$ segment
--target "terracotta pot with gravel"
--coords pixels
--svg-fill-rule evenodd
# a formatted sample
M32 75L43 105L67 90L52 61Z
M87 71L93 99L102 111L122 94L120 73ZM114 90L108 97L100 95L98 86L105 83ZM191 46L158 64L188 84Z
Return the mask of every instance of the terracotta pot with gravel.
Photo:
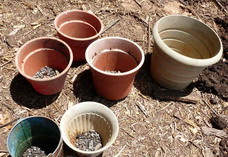
M69 46L64 42L59 39L51 37L40 37L27 42L19 49L16 55L15 61L16 67L21 75L23 75L31 84L35 90L39 93L43 95L52 95L57 93L61 91L64 86L65 80L68 72L70 68L73 61L73 54Z
M94 42L87 48L86 53L86 60L89 64L93 79L94 87L98 94L107 99L114 100L118 100L124 98L128 95L131 90L136 75L138 71L144 63L145 57L144 53L140 46L134 42L124 38L120 37L105 37L107 38L100 39Z
M70 10L63 12L56 17L54 23L55 28L60 39L61 39L67 43L71 48L73 52L74 56L74 61L81 61L85 60L85 51L89 44L91 43L98 38L101 33L103 29L103 25L101 21L98 17L93 14L86 11L78 10Z

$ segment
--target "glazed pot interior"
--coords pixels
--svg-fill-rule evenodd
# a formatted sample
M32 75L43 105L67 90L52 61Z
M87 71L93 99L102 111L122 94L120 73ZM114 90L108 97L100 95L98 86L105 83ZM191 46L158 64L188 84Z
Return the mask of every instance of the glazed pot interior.
M96 56L94 58L92 64L97 68L103 71L107 72L116 73L120 73L129 71L137 67L137 63L135 59L130 55L127 53L119 51L114 51L114 50L112 51L108 51L100 53Z
M195 19L184 16L169 16L160 20L160 21L157 26L158 32L160 37L165 44L170 48L176 52L185 56L196 59L206 59L210 58L214 56L219 52L220 48L220 44L218 38L215 33L214 31L204 24L199 21L195 20Z
M8 138L8 146L10 154L14 157L21 157L22 155L29 147L34 146L41 148L45 153L45 154L54 153L57 148L59 144L61 138L61 134L59 129L57 125L52 121L46 118L42 117L31 117L25 119L17 124L12 130Z

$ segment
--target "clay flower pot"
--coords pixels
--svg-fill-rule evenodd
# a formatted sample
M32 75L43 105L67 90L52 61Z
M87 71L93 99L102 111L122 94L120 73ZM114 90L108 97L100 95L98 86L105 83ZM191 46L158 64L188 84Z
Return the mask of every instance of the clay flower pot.
M164 87L169 89L178 90L186 88L204 69L204 68L213 64L219 61L222 55L223 50L221 41L219 37L210 27L203 23L193 18L181 15L170 15L162 18L156 22L153 29L154 43L154 47L153 54L151 60L151 74L154 80Z
M46 95L50 95L55 94L61 91L64 85L67 73L73 61L73 55L71 50L69 46L64 42L59 39L51 37L40 37L27 42L19 49L16 55L15 63L18 70L20 74L24 76L31 84L36 91L41 94ZM60 73L55 76L50 78L39 79L33 77L35 73L45 66L48 66L58 70Z
M35 117L28 117L21 120L12 128L9 134L7 141L7 146L9 153L12 157L22 157L23 154L29 147L34 146L41 148L45 153L47 155L50 157L63 157L63 141L62 139L60 130L57 124L53 121L47 118L43 117L33 116Z
M89 44L98 38L101 33L103 29L103 25L100 19L96 16L88 12L79 10L71 10L63 12L56 17L54 23L55 28L60 39L61 39L67 43L71 48L73 52L74 56L74 61L81 61L85 60L85 51Z
M139 45L127 39L119 37L108 37L106 38L100 39L94 42L87 48L86 53L86 60L90 67L92 73L93 81L95 88L98 94L107 99L114 100L122 99L128 95L131 89L136 75L141 66L143 65L145 58L143 50L141 49Z
M107 107L102 104L95 102L82 102L71 107L65 112L61 120L60 124L60 128L64 142L73 150L80 156L92 157L96 157L97 156L110 147L114 142L118 135L119 130L119 126L117 118L113 112ZM102 141L103 147L97 150L93 151L84 151L77 148L75 140L77 135L90 130L94 130L98 133L100 134Z

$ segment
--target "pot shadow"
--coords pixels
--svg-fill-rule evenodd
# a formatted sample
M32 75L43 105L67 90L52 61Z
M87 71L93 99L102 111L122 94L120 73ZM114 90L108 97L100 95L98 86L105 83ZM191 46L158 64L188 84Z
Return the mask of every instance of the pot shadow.
M10 91L12 98L17 104L30 108L39 109L47 106L54 102L58 97L59 96L59 92L58 94L50 95L42 95L36 92L31 85L22 75L18 74L13 79L10 86Z
M76 68L82 65L86 64L86 61L73 61L72 65L70 66Z
M74 150L73 150L64 143L63 147L64 153L64 157L79 157ZM102 157L103 155L103 153L101 153L101 154L96 157Z
M134 86L144 95L149 96L155 99L162 101L168 101L177 99L181 97L184 97L190 94L195 86L194 82L193 84L192 82L186 89L180 90L170 90L160 86L160 85L153 80L150 74L150 64L151 54L147 54L145 60L144 64L137 74L135 79Z
M79 97L79 102L89 101L93 101L101 103L107 106L108 107L110 107L121 101L122 101L126 98L124 98L120 100L116 100L114 101L106 99L98 95L95 90L93 86L92 74L91 73L89 69L87 69L79 74L73 84L73 88L74 94L78 99Z

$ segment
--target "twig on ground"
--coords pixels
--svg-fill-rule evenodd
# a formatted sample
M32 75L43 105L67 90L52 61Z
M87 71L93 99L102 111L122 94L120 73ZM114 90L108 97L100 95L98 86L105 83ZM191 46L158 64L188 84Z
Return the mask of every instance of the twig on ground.
M150 117L149 116L146 111L144 106L139 102L136 102L137 107L139 108L146 117Z
M150 29L151 25L150 22L150 18L149 16L148 23L148 46L147 44L148 48L147 46L147 51L150 52L150 46L151 32L151 27Z
M142 5L136 0L134 0L139 7L142 7Z
M157 111L157 113L165 109L171 105L175 103L171 102L166 105L166 106L161 109Z
M0 153L8 153L8 151L6 150L0 150Z
M223 11L224 11L226 15L228 15L228 11L226 9L218 0L213 0L217 3L216 4L220 5L218 6L221 7Z
M11 124L20 119L21 118L17 118L3 125L0 125L0 129L1 128L5 127Z
M12 60L10 60L0 65L0 67L2 67L12 62Z
M102 34L111 28L118 23L121 19L122 18L118 19L117 19L112 22L111 23L111 24L105 27L101 34Z
M124 147L118 152L119 153L114 156L114 157L118 157L122 152L125 148L126 146L125 144Z
M208 102L205 100L203 100L208 107L214 114L218 116L219 114L213 109L209 103L210 102Z
M155 98L160 100L167 101L174 101L186 103L187 103L195 104L199 101L191 99L182 97L171 97L169 96L165 97L155 96Z

